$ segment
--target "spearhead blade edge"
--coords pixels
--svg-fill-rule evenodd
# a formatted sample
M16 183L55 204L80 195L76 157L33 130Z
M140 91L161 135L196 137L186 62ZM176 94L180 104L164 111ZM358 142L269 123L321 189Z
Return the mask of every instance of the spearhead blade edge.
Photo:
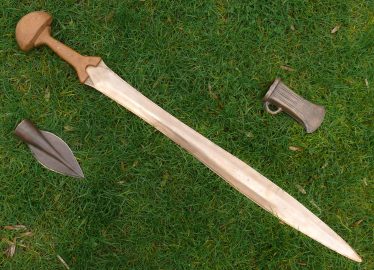
M25 142L29 147L34 156L38 161L41 164L48 169L64 175L80 178L84 178L84 175L77 161L68 145L59 137L49 132L39 130L30 120L23 120L17 127L15 130L15 135Z

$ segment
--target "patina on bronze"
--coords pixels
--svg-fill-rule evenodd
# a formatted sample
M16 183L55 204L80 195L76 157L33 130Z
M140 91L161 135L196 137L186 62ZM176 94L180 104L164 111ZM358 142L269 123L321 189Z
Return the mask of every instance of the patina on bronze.
M29 120L25 119L15 128L15 135L28 144L29 147L35 158L45 167L50 170L69 176L80 178L84 178L83 173L77 161L68 145L60 138L49 132L40 130Z
M294 92L281 81L278 77L273 83L266 94L263 101L265 106L266 111L274 115L284 111L305 127L307 133L311 133L315 131L321 124L324 118L325 112L325 108L322 106L314 104L300 96ZM277 107L277 110L272 110L269 105L273 105Z

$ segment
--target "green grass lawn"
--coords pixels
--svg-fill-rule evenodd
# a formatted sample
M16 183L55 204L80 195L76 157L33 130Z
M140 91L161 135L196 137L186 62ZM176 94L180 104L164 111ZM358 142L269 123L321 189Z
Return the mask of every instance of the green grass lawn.
M15 231L0 227L0 269L65 269L57 254L73 269L374 269L374 178L374 3L370 1L238 1L218 0L196 1L167 0L27 1L2 0L0 22L2 36L0 43L0 226L21 224L27 227ZM34 10L46 10L54 16L53 31L54 36L83 54L101 56L109 67L151 99L181 120L256 169L292 195L323 220L357 250L364 260L361 264L354 263L283 224L232 188L203 165L152 127L101 94L79 82L73 69L46 48L36 49L26 54L18 49L14 33L16 24L23 15ZM42 129L56 133L71 146L87 178L79 180L56 174L43 168L32 156L27 147L13 135L14 128L24 118L30 119ZM284 114L272 116L263 111L262 98L275 77L281 77L285 83L305 98L326 107L327 113L322 126L314 134L306 134L301 126ZM9 258L3 253L18 236L15 255ZM299 147L300 151L290 151L289 146ZM332 35L331 30L338 25L340 29ZM285 70L280 66L290 66L293 70Z

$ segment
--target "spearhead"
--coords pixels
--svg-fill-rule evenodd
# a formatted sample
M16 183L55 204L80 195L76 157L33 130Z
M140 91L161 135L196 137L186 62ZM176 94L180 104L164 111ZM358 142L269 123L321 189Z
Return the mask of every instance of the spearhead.
M60 138L49 132L39 130L30 120L24 120L15 128L15 135L17 136L28 145L35 158L45 167L50 170L69 176L80 178L84 178L84 175L77 161L68 145Z

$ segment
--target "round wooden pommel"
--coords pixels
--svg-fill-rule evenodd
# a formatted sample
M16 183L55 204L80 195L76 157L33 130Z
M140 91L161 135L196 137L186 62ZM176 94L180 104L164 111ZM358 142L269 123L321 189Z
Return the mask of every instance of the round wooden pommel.
M23 51L28 51L35 47L35 42L41 33L45 28L50 26L52 21L52 16L46 12L40 11L37 11L26 14L28 15L23 16L17 24L16 29L16 39L19 46Z

